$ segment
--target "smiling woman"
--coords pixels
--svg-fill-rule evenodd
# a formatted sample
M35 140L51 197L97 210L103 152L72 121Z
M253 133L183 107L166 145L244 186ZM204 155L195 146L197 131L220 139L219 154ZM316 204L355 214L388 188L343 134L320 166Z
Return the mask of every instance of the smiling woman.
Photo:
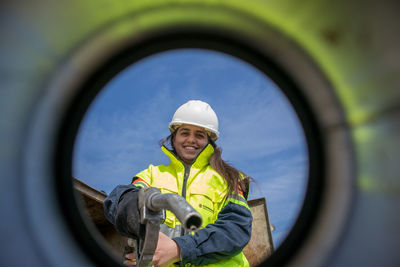
M179 261L181 265L240 266L244 267L249 266L249 261L242 250L250 241L252 225L252 216L250 208L247 203L249 177L234 168L221 159L220 149L215 142L218 137L218 118L209 104L199 100L190 100L177 109L169 126L171 135L162 142L162 151L171 159L167 165L154 165L150 164L148 168L135 175L130 185L118 185L104 201L104 209L106 217L122 235L140 240L142 229L137 227L144 213L141 204L140 196L157 187L163 194L183 197L199 214L202 218L200 229L193 233L184 227L184 223L172 211L167 210L159 231L155 230L155 234L158 239L155 250L150 255L155 266L168 266ZM144 258L141 251L147 251L141 246L139 241L137 253L138 265L142 265ZM131 253L127 253L126 258L131 259L135 256ZM169 140L170 148L165 147L165 142ZM130 260L123 262L127 265L133 265ZM140 210L141 216L132 216ZM146 239L148 233L146 228Z
M82 123L76 141L73 165L74 176L94 187L109 193L115 185L128 183L134 174L146 167L149 161L157 164L168 163L157 146L158 140L167 135L166 127L176 107L188 99L205 99L219 114L221 136L218 143L225 153L221 156L236 167L245 171L255 182L251 184L249 199L266 197L271 224L276 228L272 234L275 246L279 246L295 221L303 201L307 185L308 159L305 138L299 121L293 109L282 92L267 76L245 62L231 56L211 50L195 49L181 49L161 53L145 59L126 69L109 82L93 102Z
M189 99L202 99L212 105L224 120L220 126L223 136L218 142L224 149L224 157L240 169L250 170L257 183L252 185L251 196L267 196L272 220L276 227L274 238L282 241L275 251L262 265L271 266L399 266L398 235L400 183L398 161L400 148L399 135L399 33L398 1L308 1L294 0L250 1L230 0L208 1L191 0L81 1L39 1L23 4L19 1L1 1L0 51L1 165L0 236L6 241L1 248L1 265L8 266L32 266L118 266L117 262L108 252L82 211L76 198L71 175L75 174L100 190L109 191L117 183L124 183L151 158L156 159L159 152L157 135L166 136L169 130L159 130L170 118L175 108ZM244 79L248 72L239 70L228 75L217 71L225 68L218 57L206 64L208 57L201 57L178 68L179 59L151 65L153 59L168 58L173 49L200 48L220 51L244 60L271 78L288 98L300 120L307 145L308 164L304 164L303 147L294 145L298 141L287 121L281 118L286 106L275 100L280 94L267 90L271 84L256 76ZM133 63L137 66L151 66L126 84L113 77ZM94 109L115 83L124 88L123 98L109 98L109 103L119 103ZM291 197L305 200L295 221L285 212L296 210ZM306 183L301 179L292 179L304 171L308 167L307 192L295 194ZM75 153L78 160L73 159L74 141L83 117L89 107L89 112L82 124ZM208 70L207 76L218 75L219 82L196 75ZM179 84L182 78L192 78L191 83ZM287 189L293 195L279 194ZM100 91L99 98L90 105Z
M174 143L174 147L177 153L185 164L189 164L193 161L208 142L207 132L203 128L195 126L189 125L184 124L178 128L175 136Z

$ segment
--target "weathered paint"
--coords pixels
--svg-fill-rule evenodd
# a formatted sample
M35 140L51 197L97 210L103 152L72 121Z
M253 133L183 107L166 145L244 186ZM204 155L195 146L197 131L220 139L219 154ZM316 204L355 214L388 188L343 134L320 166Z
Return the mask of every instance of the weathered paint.
M273 241L272 236L272 228L270 224L269 219L266 202L265 198L258 198L260 199L249 200L248 202L253 216L252 231L251 239L248 245L245 247L244 252L249 261L251 266L255 266L261 263L269 256L273 253L274 249Z

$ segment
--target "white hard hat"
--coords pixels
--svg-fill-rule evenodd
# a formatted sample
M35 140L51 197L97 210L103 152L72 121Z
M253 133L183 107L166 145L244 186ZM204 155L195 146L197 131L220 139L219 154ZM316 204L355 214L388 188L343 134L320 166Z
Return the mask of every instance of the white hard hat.
M172 134L176 129L176 128L183 124L188 124L197 126L201 127L205 129L210 133L210 137L213 141L217 140L219 136L218 127L218 119L216 114L209 104L205 102L198 100L190 100L184 104L179 107L174 114L172 119L169 125L169 128Z

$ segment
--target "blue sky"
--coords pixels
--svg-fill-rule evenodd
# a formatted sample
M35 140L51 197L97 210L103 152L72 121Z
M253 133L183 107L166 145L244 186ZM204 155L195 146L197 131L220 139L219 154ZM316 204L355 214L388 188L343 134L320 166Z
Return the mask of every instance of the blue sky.
M158 141L169 135L168 124L177 108L190 99L199 99L209 103L218 115L220 136L216 143L223 149L223 159L254 178L255 182L251 184L250 199L265 197L271 224L275 226L273 237L275 246L279 245L290 229L297 216L303 200L307 181L308 161L306 143L300 123L292 107L283 94L269 78L246 62L226 54L213 51L197 49L179 49L165 52L146 58L125 69L110 81L92 103L82 122L75 144L73 163L73 175L96 189L110 193L117 184L128 184L135 174L153 164L167 164L168 160L158 146Z

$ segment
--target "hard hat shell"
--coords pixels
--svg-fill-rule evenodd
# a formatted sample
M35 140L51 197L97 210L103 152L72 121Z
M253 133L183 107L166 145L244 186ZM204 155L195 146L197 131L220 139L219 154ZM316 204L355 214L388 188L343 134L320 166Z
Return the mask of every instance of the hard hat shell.
M200 100L190 100L184 104L179 107L174 114L172 119L169 125L170 132L173 133L180 125L184 124L188 124L198 126L204 128L210 135L211 140L215 141L219 138L218 125L218 118L216 114L209 104Z

